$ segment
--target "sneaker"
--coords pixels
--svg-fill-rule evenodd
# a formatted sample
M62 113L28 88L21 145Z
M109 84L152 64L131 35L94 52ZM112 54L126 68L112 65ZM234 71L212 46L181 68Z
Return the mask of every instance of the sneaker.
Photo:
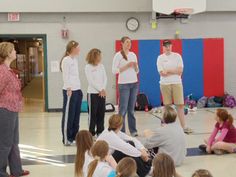
M199 144L199 148L202 152L206 153L207 151L206 152L207 146L205 144L201 144L200 146Z
M189 134L193 133L193 130L190 128L186 127L185 129L184 127L184 133Z
M31 173L27 170L23 170L21 175L19 176L26 176L30 174ZM9 177L16 177L14 175L10 175Z
M95 134L93 137L93 141L96 141L97 140L97 136Z
M138 133L136 132L130 134L132 135L130 136L134 137L138 137Z
M74 144L72 143L74 142L68 141L63 145L66 146L72 146Z

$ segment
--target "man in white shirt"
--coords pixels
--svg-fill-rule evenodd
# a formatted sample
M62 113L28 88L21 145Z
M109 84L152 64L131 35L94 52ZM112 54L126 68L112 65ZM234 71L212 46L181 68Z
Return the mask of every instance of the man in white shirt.
M181 78L183 71L183 67L184 69L182 58L180 54L172 52L172 44L170 40L164 40L163 43L163 54L159 55L157 61L157 68L160 75L160 87L163 99L164 106L165 105L170 105L174 102L174 103L177 107L177 111L180 122L180 123L182 127L186 133L191 133L192 129L186 128L185 122L184 111L184 96L183 91L182 78Z

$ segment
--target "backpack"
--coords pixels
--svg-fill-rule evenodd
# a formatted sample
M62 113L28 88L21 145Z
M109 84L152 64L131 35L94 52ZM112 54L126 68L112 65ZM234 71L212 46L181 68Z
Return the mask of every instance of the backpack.
M213 108L216 107L222 107L223 105L219 103L215 102L215 97L213 96L211 97L209 97L207 103L207 107Z
M223 105L226 107L234 108L236 105L236 101L234 97L234 96L227 94L226 94L224 98Z
M146 110L148 111L152 109L152 107L149 103L147 96L143 93L141 93L137 95L137 98L135 106L135 110L140 111L146 111Z
M197 103L197 108L205 108L207 106L208 98L204 96L200 98Z
M115 108L113 104L111 103L107 103L105 107L105 112L114 112L115 110Z

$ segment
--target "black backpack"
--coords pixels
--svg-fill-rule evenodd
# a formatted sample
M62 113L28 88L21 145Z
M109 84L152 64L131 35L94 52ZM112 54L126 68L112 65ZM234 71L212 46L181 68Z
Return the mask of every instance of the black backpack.
M137 95L137 98L135 106L135 110L138 111L146 111L144 110L148 109L148 111L152 109L152 107L149 103L147 96L143 93L141 93Z

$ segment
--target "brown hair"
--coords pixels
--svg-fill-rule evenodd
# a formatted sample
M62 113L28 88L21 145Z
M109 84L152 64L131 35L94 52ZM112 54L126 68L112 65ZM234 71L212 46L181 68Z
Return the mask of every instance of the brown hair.
M126 157L124 158L120 161L119 162L116 168L117 175L115 176L118 177L131 177L135 175L137 170L137 166L135 160L133 160L133 159L129 157Z
M164 111L163 118L164 122L168 124L168 123L172 123L176 121L177 114L175 110L175 109L168 105L164 107Z
M78 47L79 43L73 40L71 41L69 41L66 47L66 50L60 62L60 69L62 72L62 64L63 60L65 57L70 55L73 49L76 49L74 48Z
M128 58L123 49L123 47L120 52L121 52L121 54L125 60L128 60ZM123 44L126 40L130 39L128 40L132 40L127 36L125 36L121 38L121 43Z
M226 122L226 121L231 125L233 125L233 118L231 114L229 114L227 110L223 109L217 109L216 114L219 118L221 121Z
M103 161L106 157L108 155L109 147L107 142L102 140L97 141L92 147L91 150L92 155L94 158L94 160L89 164L88 171L88 176L86 177L92 177L95 170L99 161Z
M0 44L0 64L3 64L4 63L6 59L13 50L14 49L14 45L12 43L8 42L3 42L1 43Z
M207 170L203 169L198 169L200 170L196 170L192 176L193 177L213 177L211 173Z
M122 116L118 114L116 114L112 115L109 119L109 124L108 131L112 131L110 130L114 131L121 127L123 124L123 117Z
M159 153L161 154L157 154L153 161L153 177L172 177L176 175L176 172L174 162L172 158L168 155L164 153Z
M86 60L89 64L95 65L96 63L96 61L97 57L101 56L101 51L99 49L95 48L93 49L91 49L87 55Z
M85 152L90 150L93 144L93 139L92 135L89 131L85 130L82 130L77 133L76 138L77 152L75 162L75 176L78 177L83 177L83 167L85 159Z

